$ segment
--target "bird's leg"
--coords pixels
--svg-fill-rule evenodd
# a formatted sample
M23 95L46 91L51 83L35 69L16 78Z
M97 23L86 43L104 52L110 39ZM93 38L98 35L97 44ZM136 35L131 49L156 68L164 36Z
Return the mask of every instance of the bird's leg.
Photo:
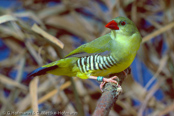
M128 68L123 71L122 71L127 78L127 74L128 76L131 72L131 68L129 66Z
M103 93L102 87L103 89L103 87L107 82L111 82L117 84L120 89L121 92L122 90L120 85L118 85L118 83L115 79L119 78L116 76L114 76L110 78L106 78L93 76L89 76L90 79L96 79L98 81L100 80L97 78L101 78L103 79L99 81L103 83L100 84L100 88Z
M124 74L126 78L127 76L127 74L125 70L121 72L125 73Z

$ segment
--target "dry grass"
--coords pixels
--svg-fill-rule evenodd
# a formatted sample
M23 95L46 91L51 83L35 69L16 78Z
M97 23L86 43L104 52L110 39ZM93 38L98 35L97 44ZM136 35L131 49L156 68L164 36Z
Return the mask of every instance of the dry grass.
M6 45L10 49L10 53L8 57L0 62L0 111L0 115L5 111L31 112L44 111L51 111L53 112L64 111L72 113L74 112L78 112L78 107L82 108L86 114L93 114L97 101L101 94L98 87L89 80L83 80L74 78L75 85L77 89L73 89L71 81L67 78L62 76L45 75L35 79L30 83L30 87L23 84L22 81L24 77L23 72L30 72L38 67L43 65L49 62L58 60L84 42L88 42L96 38L109 32L109 30L104 28L104 25L113 18L119 16L126 16L133 20L139 29L143 38L143 42L137 56L139 60L145 64L148 69L153 75L149 83L156 79L156 84L147 91L149 84L144 87L139 84L131 77L127 78L123 84L124 93L120 96L118 101L111 111L110 115L130 116L145 115L153 115L157 116L161 115L174 115L174 107L173 103L174 95L173 93L174 89L174 25L174 4L173 0L138 0L105 0L98 2L94 0L62 0L62 2L51 7L47 5L47 1L41 0L21 0L22 6L20 7L26 9L24 12L16 12L19 6L15 6L8 9L0 8L0 38ZM164 97L162 100L158 100L154 97L154 93L159 89L163 91ZM140 67L137 71L139 80L143 81L144 74ZM81 104L77 104L73 92L77 92ZM14 80L11 78L10 72L15 70L17 73ZM106 5L108 9L107 11L103 11L99 3ZM140 105L136 106L132 103L135 99L139 101ZM82 10L87 10L93 14L93 16L87 15ZM164 53L162 52L164 43L167 47ZM148 107L152 112L147 112ZM29 18L24 21L24 17ZM8 95L4 95L5 90ZM74 36L78 37L75 40Z

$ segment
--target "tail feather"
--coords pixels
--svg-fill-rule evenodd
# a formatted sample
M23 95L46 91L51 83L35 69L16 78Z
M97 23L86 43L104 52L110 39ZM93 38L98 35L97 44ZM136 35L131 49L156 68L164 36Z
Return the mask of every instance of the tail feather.
M47 71L53 70L59 67L56 65L49 67L40 67L36 69L27 75L26 81L25 79L23 82L24 84L29 85L30 81L36 76L42 75L46 74Z

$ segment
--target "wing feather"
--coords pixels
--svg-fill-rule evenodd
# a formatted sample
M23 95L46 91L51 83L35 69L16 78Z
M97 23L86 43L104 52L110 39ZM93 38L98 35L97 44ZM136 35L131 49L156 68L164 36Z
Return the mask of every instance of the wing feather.
M105 55L106 55L110 54L111 48L111 44L112 38L111 40L110 34L107 34L94 40L90 42L83 45L82 45L68 54L69 55L65 56L65 58L74 57L82 57L96 54Z

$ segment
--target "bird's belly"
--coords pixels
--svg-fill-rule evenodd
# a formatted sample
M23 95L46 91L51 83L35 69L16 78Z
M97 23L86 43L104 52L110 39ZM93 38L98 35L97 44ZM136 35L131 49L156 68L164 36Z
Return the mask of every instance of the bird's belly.
M123 71L130 66L133 61L135 57L135 55L130 55L128 59L126 60L124 60L113 66L105 70L96 70L92 71L91 75L96 76L106 76L110 74L122 72Z
M106 76L110 74L122 72L123 71L131 65L129 64L128 66L128 63L123 63L116 65L108 69L104 70L96 70L92 71L91 75L96 76Z

